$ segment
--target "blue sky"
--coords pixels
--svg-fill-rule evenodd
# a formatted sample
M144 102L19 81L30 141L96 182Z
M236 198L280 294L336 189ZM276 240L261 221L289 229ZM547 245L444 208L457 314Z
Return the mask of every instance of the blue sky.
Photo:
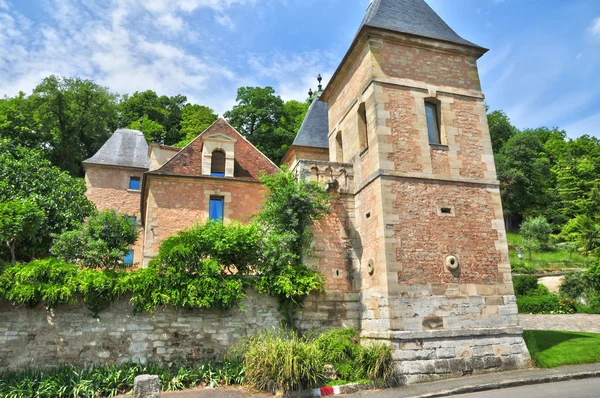
M20 89L28 93L48 74L90 78L118 93L128 93L138 90L152 89L161 94L186 94L190 101L208 105L221 114L234 104L236 88L247 85L272 85L284 99L305 99L308 88L316 86L315 76L320 73L329 78L350 45L370 0L0 0L0 96L17 94ZM574 137L584 134L600 136L600 0L426 0L446 22L463 37L491 50L479 62L483 90L492 109L504 109L518 127L558 126Z

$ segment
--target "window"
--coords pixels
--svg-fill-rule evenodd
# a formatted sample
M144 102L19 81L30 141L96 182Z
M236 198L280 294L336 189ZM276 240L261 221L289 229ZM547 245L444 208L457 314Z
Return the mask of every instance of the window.
M438 114L438 108L436 104L429 102L425 103L426 116L428 132L429 142L432 144L441 144L440 129L439 119Z
M337 133L336 138L336 152L335 150L336 162L342 163L343 161L343 148L342 133L341 131Z
M132 250L130 250L126 256L125 256L123 260L124 264L133 265L134 255L134 251Z
M358 130L359 136L360 154L364 153L368 148L368 129L366 109L365 103L363 103L359 106L358 115Z
M225 170L226 156L224 152L220 150L216 150L212 153L211 166L211 176L218 177L225 177Z
M224 197L210 197L209 216L209 220L221 221L223 220L224 204Z
M140 190L140 178L138 177L130 177L129 185L129 189L132 190Z

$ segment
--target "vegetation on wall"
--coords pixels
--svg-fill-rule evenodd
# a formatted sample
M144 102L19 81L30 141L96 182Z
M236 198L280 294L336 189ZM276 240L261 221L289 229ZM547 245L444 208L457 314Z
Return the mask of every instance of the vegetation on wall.
M364 347L360 345L357 332L353 329L331 330L321 335L300 337L296 334L282 331L264 333L250 338L234 347L224 359L187 366L177 365L166 367L160 365L129 363L80 369L72 366L66 366L42 370L30 370L14 372L0 370L0 397L14 398L45 397L87 397L91 398L112 397L130 392L133 388L134 378L142 374L153 374L159 377L162 391L174 391L197 387L216 387L220 385L244 385L263 391L296 391L321 386L329 381L324 365L332 365L339 377L347 377L337 383L361 381L383 385L394 385L397 381L394 374L390 347L381 344Z

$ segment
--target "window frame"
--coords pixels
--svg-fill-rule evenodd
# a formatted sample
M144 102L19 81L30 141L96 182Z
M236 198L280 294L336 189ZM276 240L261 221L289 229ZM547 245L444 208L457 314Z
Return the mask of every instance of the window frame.
M222 196L211 195L209 198L209 204L208 219L213 221L222 222L223 222L224 218L225 208L225 198L226 197ZM214 218L212 212L212 206L213 202L220 202L220 206L221 206L220 210L221 214L220 218Z
M215 149L211 154L211 171L210 175L213 177L222 178L224 178L226 173L226 152L221 149ZM216 172L214 171L215 161L215 153L217 153L222 154L223 158L222 167L223 172Z
M362 102L359 106L357 114L357 123L359 139L359 151L361 155L368 151L369 147L368 132L368 124L366 108L366 103Z
M141 178L136 176L130 176L128 188L128 190L133 191L140 191L141 189ZM134 181L137 182L137 188L132 188L132 184Z
M440 111L440 105L438 101L434 101L430 99L426 99L424 103L426 124L429 144L434 145L444 145L442 141L442 135ZM434 109L432 114L435 120L434 121L435 125L437 142L431 141L430 123L430 119L428 113L428 109Z

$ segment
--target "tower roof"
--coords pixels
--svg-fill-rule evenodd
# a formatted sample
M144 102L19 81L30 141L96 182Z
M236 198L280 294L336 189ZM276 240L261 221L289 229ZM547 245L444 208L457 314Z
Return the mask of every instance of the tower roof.
M445 23L439 15L423 0L372 0L359 30L366 26L415 35L454 43L474 47L480 47L475 44L461 37Z
M328 105L317 98L310 106L304 119L304 120L292 145L295 146L302 146L329 149L328 133L329 129L328 116Z
M149 169L150 159L148 155L148 145L142 132L137 130L123 129L118 129L92 157L82 162L85 164L95 164Z

